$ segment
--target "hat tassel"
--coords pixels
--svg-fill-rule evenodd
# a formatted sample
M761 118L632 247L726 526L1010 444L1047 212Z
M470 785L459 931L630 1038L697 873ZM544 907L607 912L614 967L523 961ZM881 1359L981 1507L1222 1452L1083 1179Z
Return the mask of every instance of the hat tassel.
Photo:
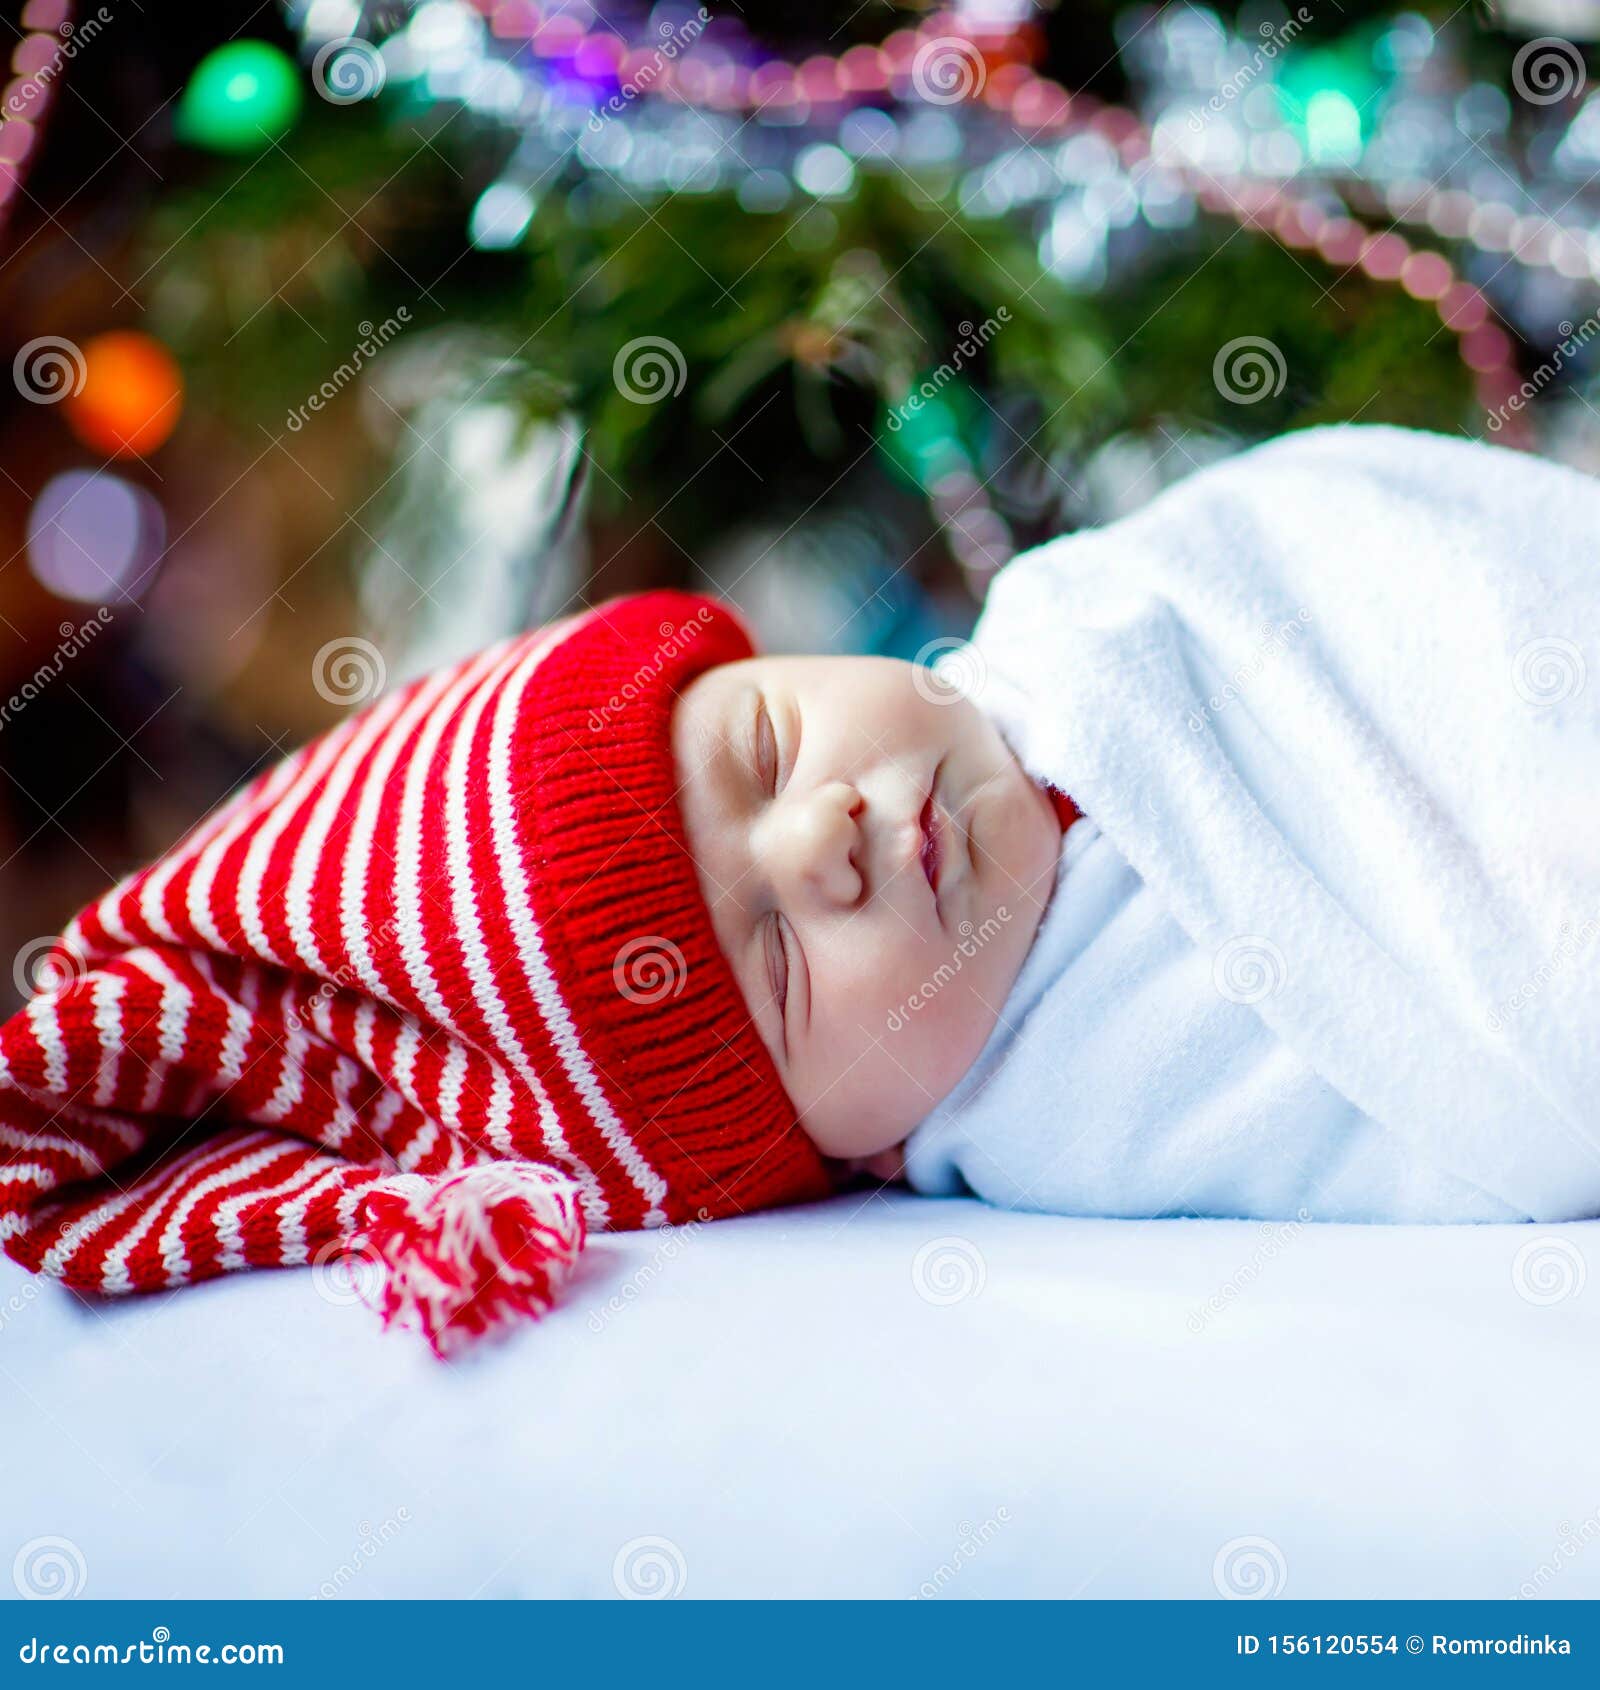
M468 1342L547 1311L585 1244L585 1221L577 1184L548 1167L530 1162L490 1162L438 1177L404 1174L376 1181L363 1192L349 1249L381 1268L374 1299L386 1323L416 1324L438 1357L450 1356Z

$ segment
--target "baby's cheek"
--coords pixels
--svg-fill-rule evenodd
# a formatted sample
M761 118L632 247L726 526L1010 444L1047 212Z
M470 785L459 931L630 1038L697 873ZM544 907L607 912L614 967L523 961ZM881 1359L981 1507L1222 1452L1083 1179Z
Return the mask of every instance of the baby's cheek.
M986 984L977 981L971 961L946 949L909 952L881 930L872 944L817 955L836 967L816 970L817 992L797 1103L809 1129L832 1155L863 1155L896 1143L918 1125L957 1085L983 1047L995 1017L985 1004Z
M941 1102L962 1078L982 1048L987 1036L989 1017L966 991L948 991L939 1004L924 1007L907 1027L911 1042L909 1057L902 1055L901 1060L922 1076L925 1084Z
M884 1009L882 1038L885 1048L897 1063L917 1077L925 1105L918 1120L955 1087L981 1050L995 1019L972 982L946 970L930 970L898 994L896 1002Z

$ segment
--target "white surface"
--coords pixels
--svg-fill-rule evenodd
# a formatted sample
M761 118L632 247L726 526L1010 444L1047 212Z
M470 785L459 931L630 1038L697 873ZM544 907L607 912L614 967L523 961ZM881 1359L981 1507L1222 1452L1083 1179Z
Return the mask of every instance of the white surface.
M946 1565L942 1596L1214 1596L1217 1551L1238 1537L1275 1544L1288 1596L1513 1597L1527 1580L1548 1596L1600 1596L1600 1283L1541 1307L1518 1293L1513 1262L1531 1241L1559 1239L1555 1284L1600 1253L1600 1225L1428 1229L1066 1220L902 1195L834 1203L672 1234L598 1238L562 1310L499 1347L448 1368L364 1310L325 1302L309 1272L252 1273L162 1297L90 1306L0 1260L0 1434L6 1454L0 1566L36 1537L68 1538L82 1556L85 1596L403 1596L614 1595L617 1553L637 1538L665 1539L682 1595L914 1595ZM981 1261L982 1289L942 1306L918 1291L961 1288L961 1268Z

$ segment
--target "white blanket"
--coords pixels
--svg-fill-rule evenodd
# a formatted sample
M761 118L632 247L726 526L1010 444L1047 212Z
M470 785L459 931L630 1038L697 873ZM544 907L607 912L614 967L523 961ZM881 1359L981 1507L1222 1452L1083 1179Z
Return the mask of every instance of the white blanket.
M984 1050L958 1086L911 1136L906 1152L907 1183L928 1196L974 1194L1001 1207L1105 1218L1213 1217L1288 1221L1419 1222L1518 1221L1528 1217L1412 1154L1403 1140L1366 1116L1317 1074L1242 1000L1218 990L1212 957L1193 943L1094 822L1085 816L1068 831L1049 908Z
M1067 537L1016 560L997 580L976 634L967 682L1033 774L1071 792L1205 959L1218 993L1248 1008L1347 1103L1398 1139L1410 1166L1440 1171L1536 1221L1600 1215L1600 709L1600 481L1511 451L1394 428L1344 425L1287 436L1189 477L1122 522Z
M0 1425L12 1454L0 1511L0 1602L53 1569L86 1598L524 1597L865 1598L1600 1597L1600 1299L1583 1263L1600 1268L1600 1221L1558 1228L1363 1228L1246 1222L1065 1220L961 1201L855 1195L684 1230L597 1235L553 1314L446 1367L309 1271L233 1274L171 1295L86 1302L0 1258ZM38 1685L94 1684L97 1678L35 1671ZM16 1624L49 1634L44 1603ZM1555 1629L1555 1616L1527 1612L1521 1630ZM167 1613L175 1638L205 1637Z

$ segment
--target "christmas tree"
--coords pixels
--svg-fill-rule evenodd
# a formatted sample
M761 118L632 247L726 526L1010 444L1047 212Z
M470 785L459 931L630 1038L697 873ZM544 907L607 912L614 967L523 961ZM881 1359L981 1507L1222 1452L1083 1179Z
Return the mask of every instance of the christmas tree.
M733 596L775 645L934 654L967 631L990 575L1019 547L1129 509L1196 465L1288 428L1347 418L1432 426L1600 463L1590 408L1600 126L1583 44L1543 36L1537 6L1458 8L1064 5L698 7L489 0L377 5L303 0L247 20L29 0L7 105L4 296L16 377L1 505L11 526L9 691L39 675L71 628L72 655L30 699L32 733L0 741L11 783L5 827L41 933L85 893L163 844L258 760L396 678L587 598L674 582Z

